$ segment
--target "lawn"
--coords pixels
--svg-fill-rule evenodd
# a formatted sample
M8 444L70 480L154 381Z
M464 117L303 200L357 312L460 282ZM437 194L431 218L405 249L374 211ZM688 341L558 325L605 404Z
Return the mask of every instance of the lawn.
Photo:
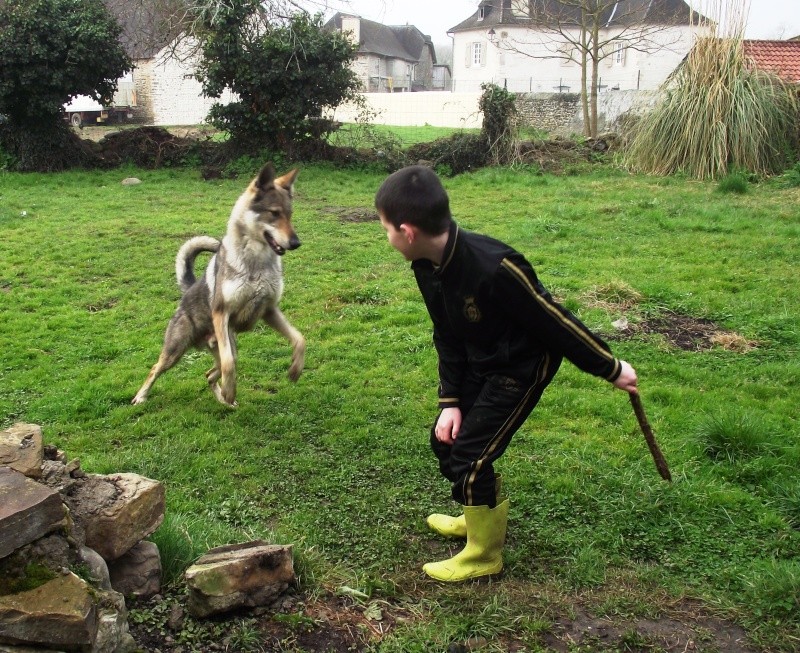
M336 146L367 147L373 143L387 140L394 141L405 147L420 143L426 143L442 138L446 138L456 133L478 133L478 129L460 129L428 125L420 126L389 126L374 124L344 123L329 136L329 141Z
M606 167L560 178L523 170L485 170L445 180L455 217L463 227L503 238L526 254L550 291L607 340L639 373L643 402L675 481L660 480L625 395L566 363L499 465L511 500L504 577L491 583L442 586L423 577L421 564L450 554L453 547L425 530L427 513L455 510L428 448L428 429L436 413L436 364L428 320L408 265L389 246L371 207L383 174L303 166L296 185L295 226L304 246L284 256L286 287L282 310L308 340L306 371L297 384L288 382L289 346L265 327L239 337L238 410L218 404L203 380L209 354L194 351L156 383L146 404L129 403L158 354L164 329L180 295L174 279L174 255L184 239L197 234L222 235L231 205L247 180L203 181L194 170L125 170L38 175L0 174L0 429L19 421L41 424L45 437L92 473L135 472L166 483L167 519L156 535L168 580L177 589L184 566L210 546L256 538L294 544L301 589L309 603L333 597L358 609L373 648L382 651L445 651L451 642L477 638L490 650L722 650L795 651L800 645L800 440L796 408L800 402L800 191L764 182L742 195L718 192L716 184L630 176ZM322 620L297 611L298 629ZM750 649L726 646L742 632ZM128 175L141 178L140 186L119 185Z

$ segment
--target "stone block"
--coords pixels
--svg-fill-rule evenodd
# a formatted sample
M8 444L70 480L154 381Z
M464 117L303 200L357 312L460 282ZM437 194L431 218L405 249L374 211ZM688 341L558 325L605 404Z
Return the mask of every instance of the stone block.
M89 477L94 481L113 485L113 493L106 493L101 509L86 515L84 522L86 546L96 551L107 561L115 560L128 551L140 541L152 534L163 521L165 510L165 489L163 484L136 474L120 473L100 477L93 475ZM81 495L92 487L92 483L86 483L81 490Z
M189 590L188 606L190 613L197 617L204 617L238 608L268 605L295 580L291 546L272 545L259 540L247 543L215 548L202 557L186 571L185 576Z
M132 596L139 598L149 598L160 592L162 568L159 551L157 545L148 541L142 541L120 557L108 564L111 583L113 589L127 597Z
M17 549L33 542L53 531L67 525L67 511L59 494L9 467L0 467L0 558L7 556Z
M96 605L89 585L74 574L70 573L58 577L32 590L0 596L0 642L7 644L33 646L66 651L89 650L95 641L98 627L98 614Z
M43 459L43 447L42 430L40 426L34 424L18 423L0 433L0 466L7 466L31 478L40 478Z

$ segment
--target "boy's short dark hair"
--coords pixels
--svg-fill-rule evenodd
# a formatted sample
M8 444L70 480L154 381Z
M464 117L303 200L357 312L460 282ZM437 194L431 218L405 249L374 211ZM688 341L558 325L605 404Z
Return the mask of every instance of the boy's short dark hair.
M452 219L449 207L449 198L436 173L428 167L420 165L411 165L403 168L391 174L383 183L377 192L375 199L375 206L396 229L403 223L412 224L430 235L438 235L448 230Z

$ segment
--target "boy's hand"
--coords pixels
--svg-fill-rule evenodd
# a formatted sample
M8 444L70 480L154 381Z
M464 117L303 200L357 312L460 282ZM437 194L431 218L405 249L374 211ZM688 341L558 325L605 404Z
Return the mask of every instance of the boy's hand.
M438 441L448 445L452 445L457 437L461 424L462 418L460 408L454 407L443 409L437 421L435 428L435 435Z
M633 394L638 394L637 381L637 376L633 367L625 361L620 360L621 370L620 374L613 383L615 387Z

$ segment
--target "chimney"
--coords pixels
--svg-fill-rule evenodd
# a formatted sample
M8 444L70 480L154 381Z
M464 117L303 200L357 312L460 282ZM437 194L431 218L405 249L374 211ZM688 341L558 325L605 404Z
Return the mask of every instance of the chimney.
M342 15L341 20L342 28L342 33L350 33L348 36L354 44L359 45L360 43L360 17L349 15Z

